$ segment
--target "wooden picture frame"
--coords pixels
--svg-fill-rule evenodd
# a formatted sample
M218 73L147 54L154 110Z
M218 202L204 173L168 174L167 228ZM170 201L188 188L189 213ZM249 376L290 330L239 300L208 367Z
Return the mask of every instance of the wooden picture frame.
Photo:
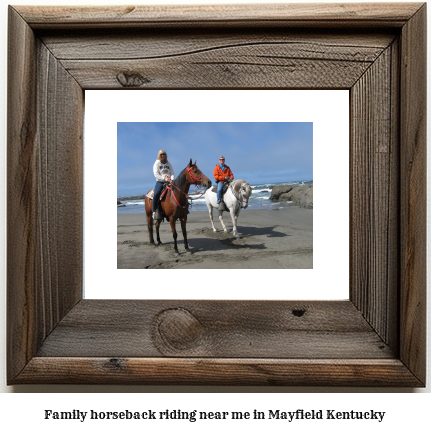
M7 384L35 383L272 385L379 386L424 387L425 383L426 261L426 3L359 3L355 4L311 4L156 7L9 7L7 171ZM350 89L350 298L346 301L223 301L175 300L143 301L83 300L83 127L84 89L230 89L234 88L309 89Z

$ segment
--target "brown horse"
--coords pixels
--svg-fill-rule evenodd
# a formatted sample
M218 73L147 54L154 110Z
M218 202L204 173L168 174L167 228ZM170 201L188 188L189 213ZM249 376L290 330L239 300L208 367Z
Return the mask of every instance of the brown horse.
M208 189L212 183L198 168L191 158L190 162L187 166L172 183L172 185L167 185L168 189L161 203L162 209L170 223L171 228L173 233L175 254L179 254L177 243L177 234L175 226L177 218L181 220L181 226L184 239L185 251L190 252L187 239L186 225L187 221L188 205L187 196L191 184L201 185ZM145 209L147 217L150 243L154 244L153 231L152 200L146 196L145 199ZM159 229L161 221L157 220L155 224L157 236L157 245L161 245L159 233Z

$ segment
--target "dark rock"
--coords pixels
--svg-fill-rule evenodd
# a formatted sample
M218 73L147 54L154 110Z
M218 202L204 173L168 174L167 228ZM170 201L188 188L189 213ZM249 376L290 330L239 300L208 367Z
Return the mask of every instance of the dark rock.
M145 195L141 195L137 196L121 197L117 197L117 201L120 200L126 201L131 200L140 200L145 199Z
M271 192L271 194L270 199L274 201L280 201L280 198L281 195L289 192L292 190L293 186L287 185L280 185L278 186L274 186ZM282 200L287 200L285 199L281 199Z
M272 190L270 198L271 200L276 202L285 201L291 201L295 204L305 208L313 208L313 186L311 185L294 186L288 185L281 185L279 186L275 186Z

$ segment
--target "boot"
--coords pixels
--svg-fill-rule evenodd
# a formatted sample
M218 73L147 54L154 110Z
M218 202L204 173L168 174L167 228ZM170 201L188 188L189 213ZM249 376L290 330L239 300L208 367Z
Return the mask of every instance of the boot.
M225 205L223 201L221 201L218 206L218 210L221 211L225 211L226 209Z
M162 220L163 218L161 213L160 208L161 207L157 206L154 219L157 220Z

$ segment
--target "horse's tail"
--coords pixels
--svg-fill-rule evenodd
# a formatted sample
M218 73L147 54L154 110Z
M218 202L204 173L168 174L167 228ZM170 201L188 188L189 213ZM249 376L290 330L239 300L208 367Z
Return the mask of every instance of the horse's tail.
M145 211L147 215L148 216L152 214L152 202L153 200L147 196L145 196Z

